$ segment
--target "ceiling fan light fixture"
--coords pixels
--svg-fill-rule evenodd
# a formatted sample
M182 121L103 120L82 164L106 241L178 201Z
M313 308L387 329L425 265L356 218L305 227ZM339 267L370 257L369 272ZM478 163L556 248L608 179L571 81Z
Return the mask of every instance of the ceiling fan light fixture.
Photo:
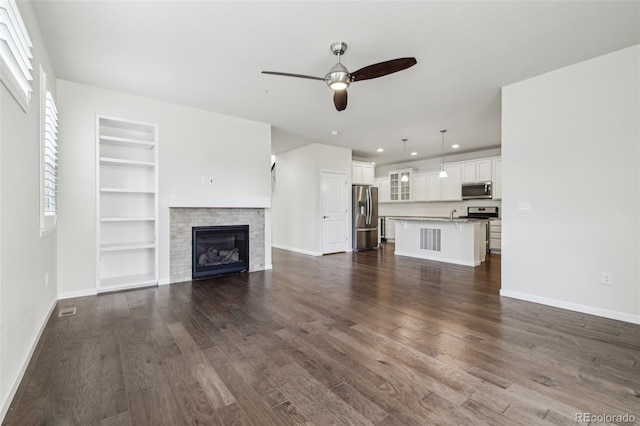
M349 72L341 63L337 63L325 77L328 85L332 90L336 91L341 90L345 90L349 85L351 81Z
M348 83L346 83L341 81L337 81L329 84L329 87L335 91L344 90L348 87Z
M399 58L366 66L352 73L340 63L341 56L344 54L347 48L347 44L343 42L335 42L330 45L330 50L337 58L337 62L326 75L322 77L274 71L262 71L263 74L277 75L281 76L324 81L330 89L334 90L333 99L334 105L337 111L342 111L346 109L348 96L347 89L352 82L377 78L401 71L413 66L417 63L415 57L409 57Z

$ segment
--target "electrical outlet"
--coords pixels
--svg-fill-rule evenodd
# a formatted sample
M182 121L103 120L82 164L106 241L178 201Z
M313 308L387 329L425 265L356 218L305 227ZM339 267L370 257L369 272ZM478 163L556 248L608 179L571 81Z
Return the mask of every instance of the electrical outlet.
M204 184L202 185L207 184L207 178L206 176L202 176L201 181L201 183Z
M518 213L531 213L531 206L530 202L522 202L518 203Z
M612 274L611 272L602 272L601 281L602 284L605 285L613 285Z

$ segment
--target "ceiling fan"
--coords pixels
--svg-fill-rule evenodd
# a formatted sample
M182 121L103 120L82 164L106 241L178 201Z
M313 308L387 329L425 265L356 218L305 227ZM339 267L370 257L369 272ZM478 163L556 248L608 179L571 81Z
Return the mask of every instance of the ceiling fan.
M268 71L262 71L263 74L267 74L309 79L325 81L328 86L334 90L334 105L339 112L347 108L347 87L353 82L381 77L393 73L409 68L417 63L414 57L399 58L367 66L351 73L347 69L340 61L340 56L343 55L347 48L347 44L343 42L335 42L330 45L330 49L333 54L337 56L337 62L325 76L324 78L312 76L280 72Z

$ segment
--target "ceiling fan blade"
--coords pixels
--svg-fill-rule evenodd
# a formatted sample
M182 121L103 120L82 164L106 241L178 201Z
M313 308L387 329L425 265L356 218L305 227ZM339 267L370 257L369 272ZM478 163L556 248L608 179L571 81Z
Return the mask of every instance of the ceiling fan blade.
M411 57L400 58L375 64L362 68L350 74L353 81L357 81L371 79L380 77L406 69L416 64L417 62L415 58Z
M346 89L344 90L334 91L334 98L333 96L335 106L337 111L343 111L347 106L347 91Z
M325 81L325 78L318 77L305 75L296 74L279 72L267 71L262 71L263 74L277 75L282 76L300 78L310 79L317 80Z

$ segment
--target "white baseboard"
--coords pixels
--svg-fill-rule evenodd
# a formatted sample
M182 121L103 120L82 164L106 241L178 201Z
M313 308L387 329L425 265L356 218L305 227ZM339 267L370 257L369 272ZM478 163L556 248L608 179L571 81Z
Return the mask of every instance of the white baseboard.
M547 298L529 294L509 290L501 289L499 294L502 296L531 302L564 309L572 311L584 313L596 316L617 320L636 324L640 324L640 315L636 315L585 305L577 304L560 300Z
M166 279L160 279L158 282L158 286L170 285L171 283L170 279L168 278L164 278Z
M305 250L291 247L284 246L276 244L272 244L272 247L275 248L294 252L307 255L314 256L322 256L323 254L322 252L318 252Z
M267 264L266 266L265 264L264 270L271 270L273 269L273 265L271 264Z
M56 307L58 299L54 299L49 311L41 325L40 329L32 343L29 353L24 361L16 380L9 392L6 399L2 403L2 411L0 414L0 422L4 420L10 408L11 403L17 392L19 386L22 380L40 339L49 320Z
M58 293L58 300L62 300L80 297L93 296L97 295L97 289L93 288L95 289L88 289L66 292Z

